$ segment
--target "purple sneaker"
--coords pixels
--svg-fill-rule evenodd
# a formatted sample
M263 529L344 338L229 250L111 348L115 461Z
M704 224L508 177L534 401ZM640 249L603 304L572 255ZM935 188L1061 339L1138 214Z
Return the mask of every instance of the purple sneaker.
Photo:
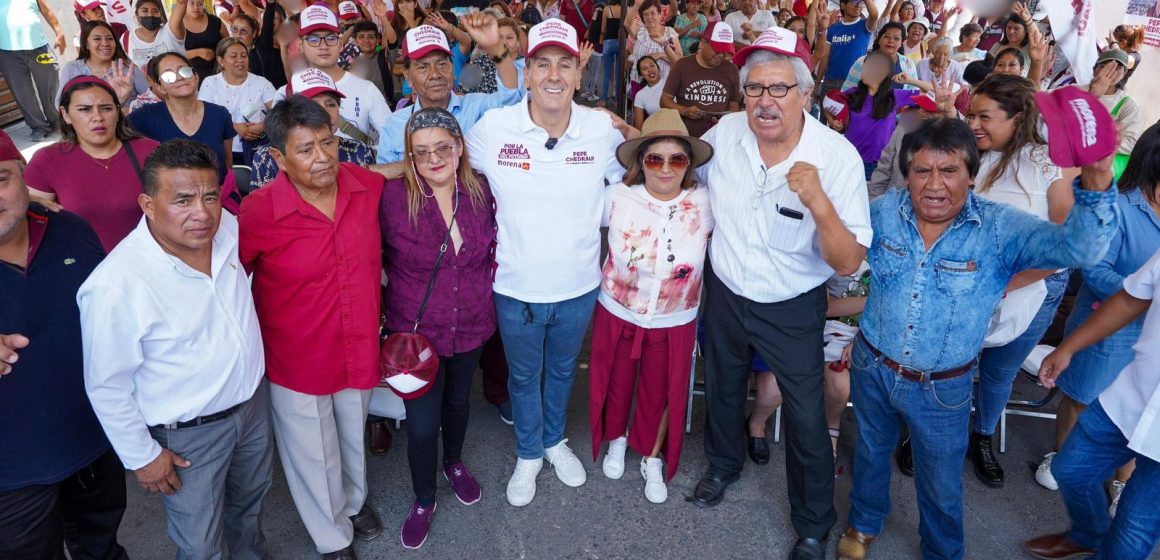
M458 500L465 505L472 505L478 502L481 498L481 488L479 484L462 462L456 462L444 468L444 474L451 486Z
M412 505L407 518L402 526L401 533L401 542L405 549L418 549L424 544L428 537L431 521L437 505L433 503L428 507L423 506L416 500Z

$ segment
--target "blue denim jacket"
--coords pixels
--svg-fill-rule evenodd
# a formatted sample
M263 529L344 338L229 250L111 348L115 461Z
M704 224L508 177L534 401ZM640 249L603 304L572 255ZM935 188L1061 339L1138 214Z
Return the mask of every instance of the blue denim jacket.
M1103 256L1116 229L1117 218L1115 186L1104 193L1079 189L1078 179L1074 186L1076 204L1061 227L1004 204L988 201L970 193L961 213L927 251L918 230L915 214L907 189L892 190L870 204L874 236L868 255L872 278L872 288L860 326L867 340L882 353L906 367L928 372L950 369L967 363L979 353L993 312L1013 275L1024 270L1091 266Z

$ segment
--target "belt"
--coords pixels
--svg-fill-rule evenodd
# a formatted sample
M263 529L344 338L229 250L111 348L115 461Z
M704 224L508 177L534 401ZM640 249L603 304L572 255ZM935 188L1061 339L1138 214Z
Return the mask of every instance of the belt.
M860 331L859 337L874 356L881 359L881 363L909 381L918 382L935 381L953 379L964 375L972 370L978 362L977 356L966 364L955 368L933 372L925 372L904 366L884 355L867 341Z
M213 414L201 416L188 421L150 426L150 428L175 430L195 427L218 421L227 418L236 412L245 403L243 402L222 411Z

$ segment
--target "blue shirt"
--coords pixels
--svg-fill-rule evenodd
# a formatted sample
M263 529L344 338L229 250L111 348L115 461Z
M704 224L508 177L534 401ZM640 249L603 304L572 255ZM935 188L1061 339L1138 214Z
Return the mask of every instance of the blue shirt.
M954 368L972 361L979 353L993 313L1013 275L1029 268L1050 269L1093 265L1103 256L1117 227L1115 186L1105 192L1081 190L1075 182L1075 204L1062 227L1007 205L982 199L971 192L960 214L928 250L919 232L908 190L892 190L870 204L874 237L867 256L872 273L871 290L860 325L868 342L894 361L918 371L933 372Z
M204 114L198 130L192 135L185 134L174 121L165 102L160 102L143 106L131 112L128 118L132 127L145 136L159 142L180 138L201 142L213 151L217 159L219 180L224 180L226 173L224 141L237 136L229 110L222 106L204 101Z
M867 20L860 18L851 23L845 23L840 20L830 26L827 32L827 40L831 46L827 71L824 79L835 80L844 80L855 61L868 51L873 33L867 29Z
M27 347L19 351L19 360L0 384L0 492L36 485L51 484L62 480L95 460L111 448L85 392L80 318L76 298L79 288L105 256L95 231L82 219L68 212L51 213L34 204L28 211L30 243L36 247L24 269L0 261L0 333L24 334L30 341Z
M462 95L452 93L447 109L458 121L461 131L465 134L490 109L511 105L519 101L523 94L522 86L512 89L506 88L497 76L497 90L491 94L473 93ZM379 131L379 143L377 153L377 163L391 163L403 160L405 126L411 115L422 108L417 100L413 104L398 110L391 114L385 127Z

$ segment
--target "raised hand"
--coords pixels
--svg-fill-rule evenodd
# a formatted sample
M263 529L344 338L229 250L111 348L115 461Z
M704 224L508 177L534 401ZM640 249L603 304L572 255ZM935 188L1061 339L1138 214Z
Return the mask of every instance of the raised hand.
M594 52L594 46L589 41L583 41L580 45L580 68L584 69Z
M385 3L383 0L372 0L372 10L375 16L385 25L389 18L389 12Z
M954 106L954 98L952 80L948 71L941 77L935 77L932 83L932 92L934 93L936 104L942 113L947 116L954 116L956 110Z
M1029 10L1024 2L1017 2L1013 5L1011 13L1020 18L1023 22L1027 23L1031 22L1031 15Z
M803 205L812 212L821 205L830 204L828 197L822 188L817 168L813 165L802 161L797 161L786 174L787 183L791 191L797 194Z
M461 25L480 48L486 52L491 53L494 48L501 43L499 36L498 22L496 18L483 12L478 12L464 15L460 20Z
M108 82L112 87L116 93L122 105L130 101L134 90L133 85L133 77L134 67L131 63L121 60L114 60L109 69Z

